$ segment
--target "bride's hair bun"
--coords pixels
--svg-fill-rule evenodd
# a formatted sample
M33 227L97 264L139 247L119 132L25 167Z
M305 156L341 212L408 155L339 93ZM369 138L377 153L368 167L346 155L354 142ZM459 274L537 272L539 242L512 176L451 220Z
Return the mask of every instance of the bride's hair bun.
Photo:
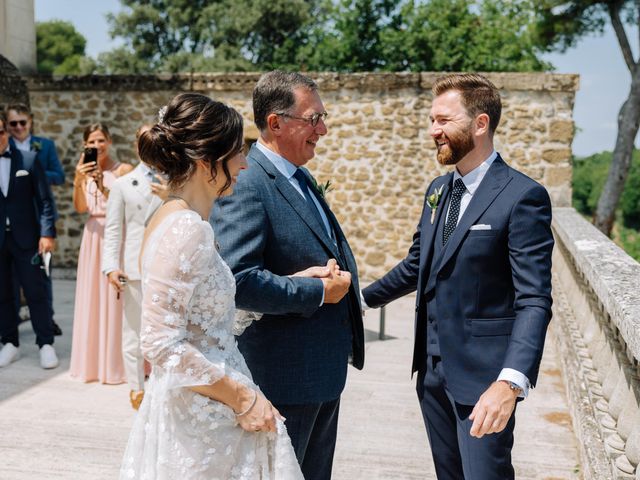
M175 96L167 106L162 119L141 135L138 141L138 152L141 160L167 176L170 187L178 187L185 183L195 171L197 159L210 163L213 179L216 175L216 162L220 161L227 180L221 191L226 190L231 184L231 178L227 166L228 160L243 150L242 116L235 110L202 94L192 93L184 93Z

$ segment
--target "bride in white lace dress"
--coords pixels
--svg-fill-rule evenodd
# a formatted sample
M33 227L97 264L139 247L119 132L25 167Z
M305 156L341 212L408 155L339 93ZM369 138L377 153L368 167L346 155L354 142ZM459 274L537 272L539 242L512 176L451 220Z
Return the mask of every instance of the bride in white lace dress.
M141 254L143 301L141 344L144 355L153 365L143 401L131 432L119 478L147 480L178 479L229 480L233 479L296 480L303 478L281 416L255 385L233 335L235 282L232 273L216 251L212 228L205 220L216 196L230 193L237 174L246 167L242 146L242 119L235 110L199 94L181 94L173 99L160 121L140 137L139 150L141 159L168 175L171 194L168 201L157 211L147 228Z

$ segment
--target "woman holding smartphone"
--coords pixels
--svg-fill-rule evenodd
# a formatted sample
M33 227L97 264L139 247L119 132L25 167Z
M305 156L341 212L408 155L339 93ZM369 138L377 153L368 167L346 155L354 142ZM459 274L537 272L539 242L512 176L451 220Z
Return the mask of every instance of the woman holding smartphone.
M89 217L84 227L78 262L70 372L71 376L86 382L97 381L108 384L117 384L125 382L121 337L123 306L114 289L109 287L108 281L101 271L102 246L104 235L106 205L110 187L115 179L131 171L133 166L119 162L110 156L111 137L107 125L96 123L88 126L83 133L84 150L76 167L73 190L73 206L78 213L89 213Z

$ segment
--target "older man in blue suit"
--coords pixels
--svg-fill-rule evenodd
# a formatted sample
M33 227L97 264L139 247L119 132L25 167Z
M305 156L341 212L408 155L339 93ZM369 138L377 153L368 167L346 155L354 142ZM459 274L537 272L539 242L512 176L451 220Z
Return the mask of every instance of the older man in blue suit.
M20 103L7 105L7 113L8 129L13 143L18 150L35 152L37 159L43 166L49 185L63 185L65 178L62 166L59 160L54 141L47 138L32 135L33 121L33 115L27 105ZM53 320L53 306L52 283L49 276L47 279L48 302L50 306L54 332L57 336L63 334L60 328ZM19 281L16 275L14 281L17 286L16 291L16 309L20 310Z
M235 275L237 286L236 303L239 308L263 313L262 318L250 325L237 341L256 382L287 420L286 425L306 480L330 479L335 445L340 396L344 388L349 358L356 368L362 368L364 360L363 328L356 265L348 243L337 221L304 165L314 157L316 144L328 131L324 122L326 113L314 82L301 74L275 71L262 76L253 91L254 118L261 136L248 155L249 169L240 173L233 195L220 199L212 214L211 221L223 256ZM340 269L329 268L325 278L308 278L292 275L309 267L326 265L336 262Z
M14 306L13 293L14 289L12 270L16 273L23 287L31 315L31 320L36 336L36 342L40 348L40 360L42 368L55 368L59 363L52 345L54 336L51 314L47 299L47 278L42 266L42 254L52 251L55 246L55 204L43 169L33 152L22 152L9 144L6 116L0 113L0 313L0 339L4 345L0 351L0 367L6 367L19 357L18 321Z
M418 371L417 390L431 447L438 478L452 480L514 479L511 457L516 399L526 397L537 378L548 324L551 317L551 256L554 243L551 230L551 204L546 190L536 182L508 166L494 149L493 136L500 120L501 102L497 88L483 76L474 74L452 74L434 83L430 133L436 144L438 162L456 166L453 172L435 179L427 189L424 210L407 257L383 277L362 291L364 300L369 307L379 307L403 295L417 290L413 372Z

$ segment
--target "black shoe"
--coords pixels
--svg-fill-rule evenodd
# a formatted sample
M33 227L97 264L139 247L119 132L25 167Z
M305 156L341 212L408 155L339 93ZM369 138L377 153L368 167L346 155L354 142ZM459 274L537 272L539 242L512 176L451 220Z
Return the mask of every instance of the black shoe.
M62 331L60 327L56 322L52 320L54 337L55 336L60 336L62 335Z

